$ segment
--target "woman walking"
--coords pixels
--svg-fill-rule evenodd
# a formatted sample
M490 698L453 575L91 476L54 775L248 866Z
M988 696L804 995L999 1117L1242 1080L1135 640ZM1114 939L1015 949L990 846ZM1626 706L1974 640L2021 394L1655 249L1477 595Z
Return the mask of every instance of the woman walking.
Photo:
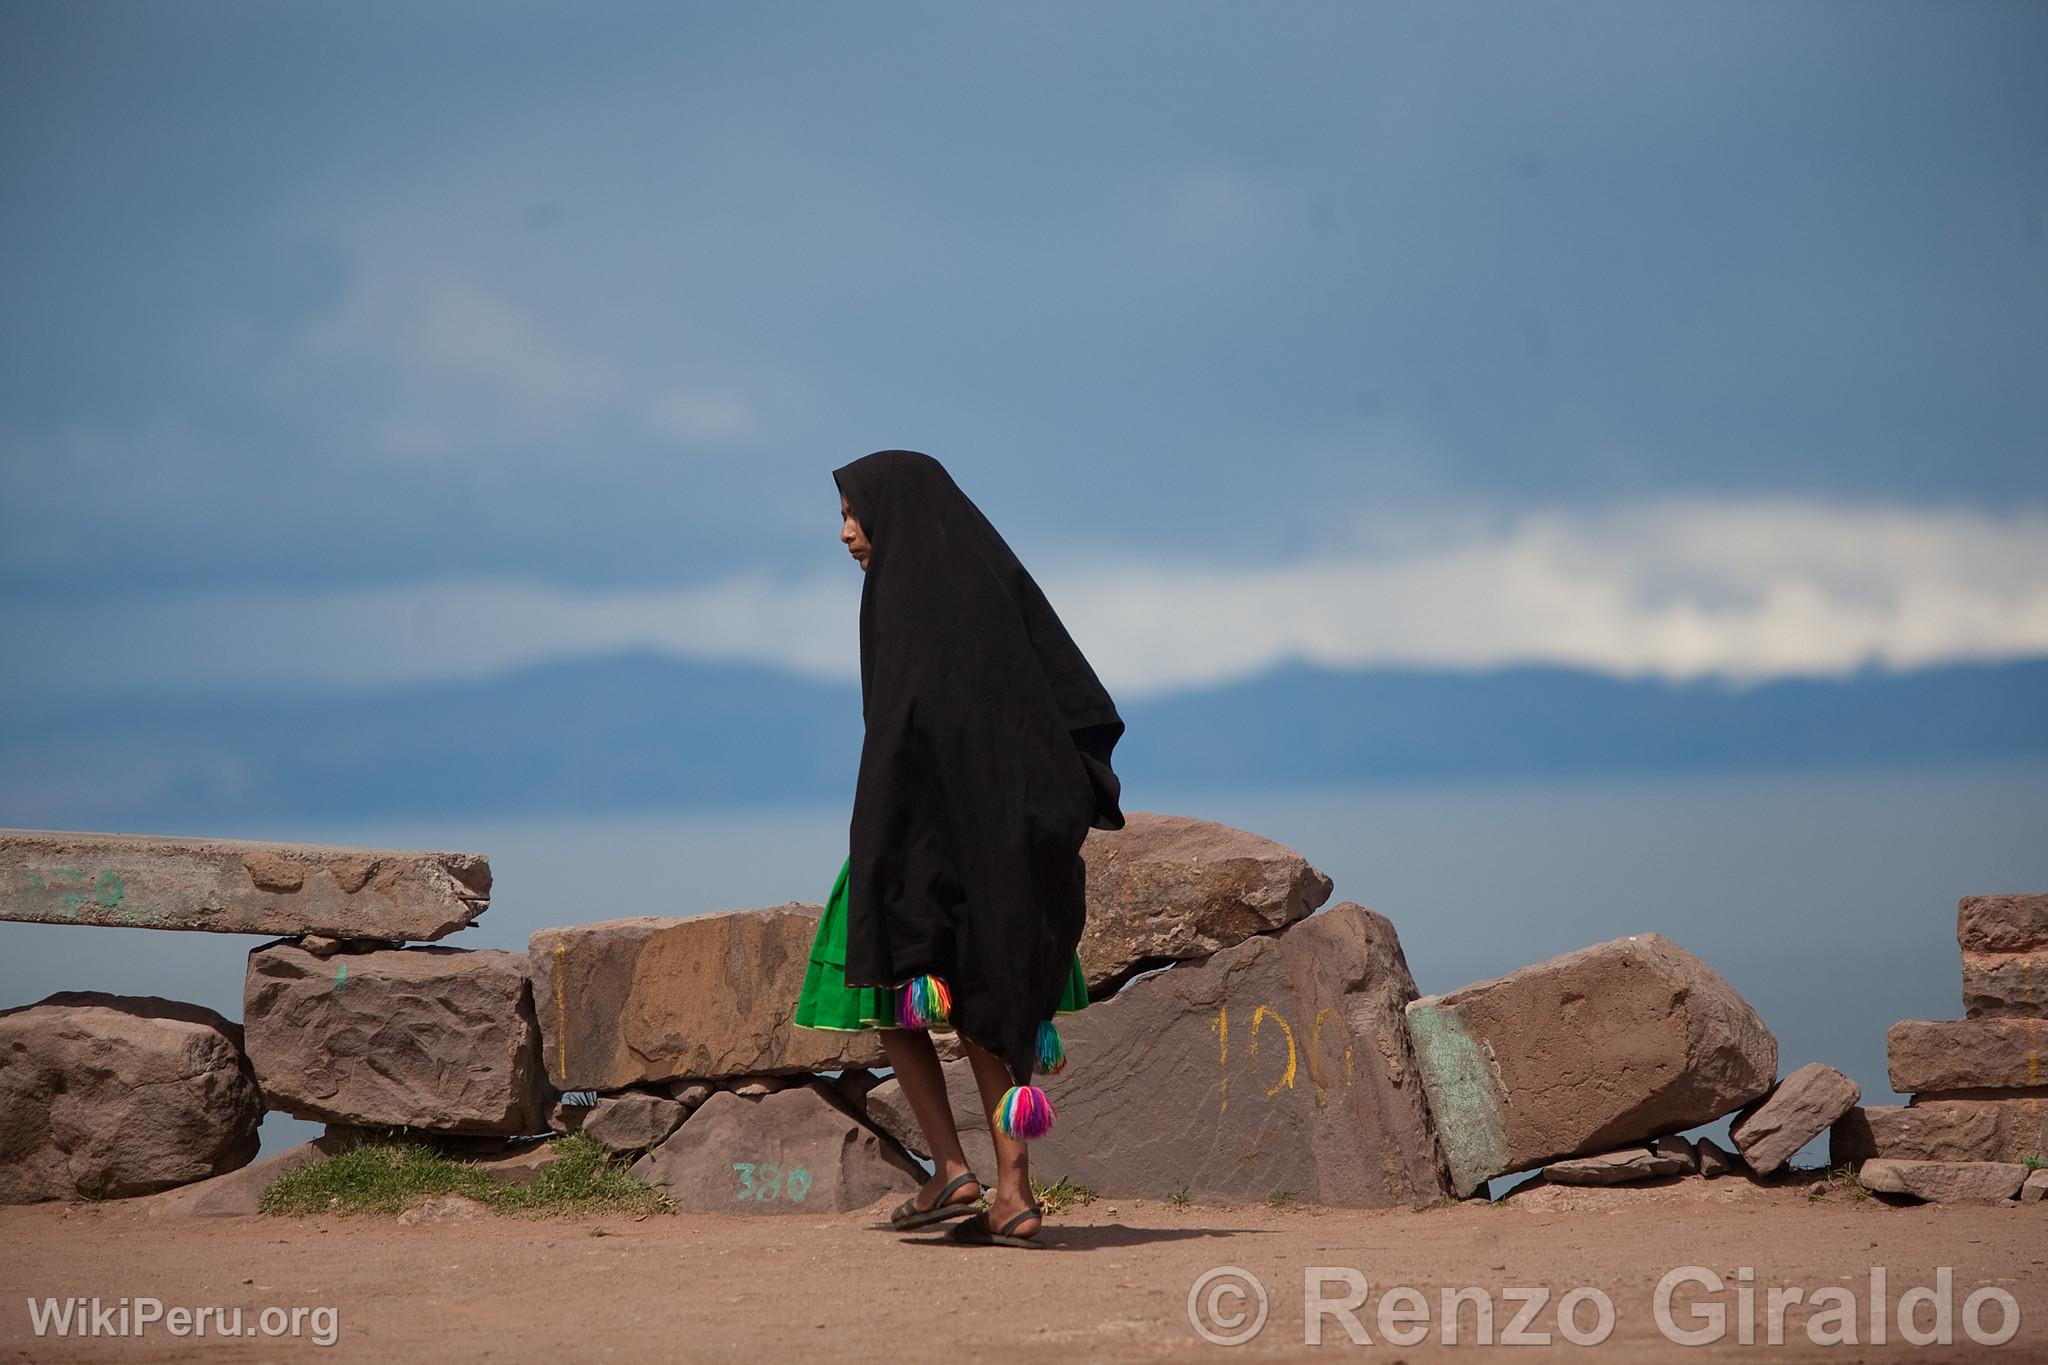
M935 1174L891 1215L892 1226L907 1229L967 1216L952 1236L970 1242L1034 1247L1042 1213L1031 1192L1025 1142L1050 1130L1055 1114L1033 1075L1065 1064L1054 1017L1086 1005L1086 988L1076 951L1086 913L1082 847L1088 828L1121 829L1120 785L1109 760L1125 727L1111 699L1027 570L938 461L920 452L886 449L833 470L841 495L842 541L865 572L858 630L865 730L846 859L823 914L794 1022L809 1028L881 1028L883 1047L926 1137ZM974 1212L984 1187L964 1159L929 1028L951 1026L963 1044L990 1120L999 1167L988 1211Z

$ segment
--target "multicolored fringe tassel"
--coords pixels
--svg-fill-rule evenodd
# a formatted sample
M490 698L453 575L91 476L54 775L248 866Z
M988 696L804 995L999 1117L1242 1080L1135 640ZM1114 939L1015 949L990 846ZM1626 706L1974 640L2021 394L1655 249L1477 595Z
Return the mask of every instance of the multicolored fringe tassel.
M1059 1074L1067 1064L1063 1043L1052 1021L1046 1020L1039 1023L1037 1035L1037 1061L1038 1069L1048 1074Z
M942 978L927 974L913 978L898 989L897 1010L899 1025L906 1029L925 1029L948 1022L951 1002L950 989Z
M1005 1092L997 1104L994 1117L997 1131L1007 1137L1027 1141L1045 1136L1052 1128L1055 1117L1053 1108L1044 1091L1034 1085L1013 1086Z

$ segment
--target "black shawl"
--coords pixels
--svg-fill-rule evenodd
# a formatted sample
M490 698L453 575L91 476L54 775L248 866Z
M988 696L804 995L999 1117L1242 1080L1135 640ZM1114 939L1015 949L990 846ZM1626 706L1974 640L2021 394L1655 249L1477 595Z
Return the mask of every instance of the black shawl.
M897 987L916 975L937 975L951 987L953 1027L1003 1060L1022 1086L1035 1070L1037 1025L1053 1017L1084 925L1085 885L1080 849L1089 828L1122 829L1119 782L1109 758L1125 727L1113 702L1031 576L994 528L936 459L918 452L885 449L835 469L834 478L870 543L860 611L860 657L865 733L850 828L845 978L850 985Z

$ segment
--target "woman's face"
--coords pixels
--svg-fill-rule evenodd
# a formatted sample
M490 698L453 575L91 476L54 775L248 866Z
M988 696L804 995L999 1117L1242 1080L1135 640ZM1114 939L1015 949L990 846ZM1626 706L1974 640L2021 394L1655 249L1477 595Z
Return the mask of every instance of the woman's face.
M843 494L840 499L840 510L842 518L842 527L840 538L864 571L868 568L870 546L864 531Z

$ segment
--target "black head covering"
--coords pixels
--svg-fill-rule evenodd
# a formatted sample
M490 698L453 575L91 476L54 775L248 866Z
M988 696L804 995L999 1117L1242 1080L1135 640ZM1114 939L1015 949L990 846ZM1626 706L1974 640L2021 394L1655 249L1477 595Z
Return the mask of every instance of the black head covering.
M885 449L832 471L870 546L860 609L860 655L865 733L850 829L845 978L852 985L894 987L925 973L943 978L952 991L952 1026L1003 1060L1021 1085L1035 1070L1037 1025L1053 1017L1085 922L1085 871L1079 852L1088 828L1121 829L1120 786L1109 759L1125 727L1112 700L1035 582L991 524L936 459L915 451Z

